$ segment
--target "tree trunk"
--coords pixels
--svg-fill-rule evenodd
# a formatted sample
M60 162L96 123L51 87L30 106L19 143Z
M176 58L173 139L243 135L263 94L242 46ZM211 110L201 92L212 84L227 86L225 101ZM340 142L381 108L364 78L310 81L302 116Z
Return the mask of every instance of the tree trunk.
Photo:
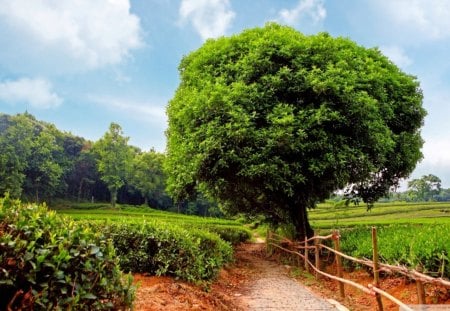
M84 179L83 177L80 182L78 191L77 202L80 202L82 193L82 190Z
M306 206L298 203L291 206L291 214L292 222L295 227L296 231L296 239L303 241L305 237L309 238L314 236L314 232L309 223Z
M113 188L115 189L111 189L111 203L113 210L116 206L117 196L117 189Z
M147 206L148 206L148 197L146 196L144 196L144 205Z

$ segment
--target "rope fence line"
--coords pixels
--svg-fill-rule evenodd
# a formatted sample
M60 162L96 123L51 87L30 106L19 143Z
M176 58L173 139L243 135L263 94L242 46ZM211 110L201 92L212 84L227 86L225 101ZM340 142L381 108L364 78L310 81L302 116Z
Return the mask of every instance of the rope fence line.
M414 310L379 287L378 273L382 271L391 274L397 273L408 277L416 281L418 294L418 304L425 304L425 293L424 284L428 284L441 285L446 287L450 287L450 281L440 278L434 278L413 269L409 269L404 266L398 266L381 263L378 262L378 249L376 228L372 226L373 260L356 258L348 255L340 251L340 236L339 231L335 231L331 234L326 236L315 236L303 241L294 242L286 238L272 232L268 231L266 240L267 246L267 251L270 252L270 247L274 247L283 251L294 255L298 258L304 260L304 266L307 271L309 266L315 273L317 278L322 275L338 282L340 290L341 297L345 298L344 284L352 286L372 296L376 297L378 309L382 311L383 307L381 297L382 296L398 305L403 310L410 311ZM374 272L374 283L367 286L367 287L342 277L342 268L341 258L343 258L372 268ZM320 270L320 262L319 257L320 253L320 249L325 249L334 254L335 254L336 270L336 276ZM334 240L334 248L322 244L321 240ZM315 263L310 262L308 254L310 250L314 250L315 256ZM277 243L286 244L295 250L281 246ZM314 245L307 244L314 241ZM304 254L300 253L302 249ZM301 262L298 262L299 267Z

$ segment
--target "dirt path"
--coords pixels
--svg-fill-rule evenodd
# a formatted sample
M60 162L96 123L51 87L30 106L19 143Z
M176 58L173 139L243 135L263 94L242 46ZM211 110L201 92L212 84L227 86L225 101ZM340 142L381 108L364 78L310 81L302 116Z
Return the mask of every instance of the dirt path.
M274 262L270 261L263 257L264 244L256 243L243 245L239 248L236 255L239 260L248 262L248 268L253 271L253 275L244 287L240 289L243 293L238 299L238 303L242 310L246 310L250 311L257 310L315 310L319 311L332 310L336 310L335 306L326 300L317 296L304 286L294 279L288 276L288 272L285 267Z
M135 280L140 284L134 310L171 311L191 310L238 311L269 310L315 310L319 311L332 310L337 310L331 303L312 292L296 280L290 277L288 271L284 266L269 260L265 256L265 243L244 243L237 248L235 254L235 262L222 269L219 277L206 292L204 288L195 285L179 281L166 277L135 275Z

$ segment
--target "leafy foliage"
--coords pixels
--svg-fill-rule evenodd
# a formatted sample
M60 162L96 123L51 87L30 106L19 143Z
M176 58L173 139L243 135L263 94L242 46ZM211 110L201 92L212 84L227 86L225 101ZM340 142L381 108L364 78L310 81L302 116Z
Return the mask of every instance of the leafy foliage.
M0 114L0 150L2 150L0 157L0 196L7 192L8 192L14 197L20 197L22 191L22 187L26 176L24 172L27 166L27 161L30 156L33 136L33 126L31 121L25 116L21 115L14 117Z
M168 190L179 202L204 189L230 213L264 214L273 223L293 223L299 236L312 234L305 211L328 197L333 191L349 186L347 192L372 204L402 178L409 175L422 155L420 149L423 143L419 131L425 115L418 80L404 73L376 49L366 49L345 38L333 38L326 33L310 36L305 36L291 28L271 23L264 27L247 30L238 35L207 41L202 47L183 58L179 67L181 82L167 109L169 119L167 155Z
M431 274L434 276L441 276L450 277L450 224L429 225L412 224L408 225L394 225L378 227L377 231L378 247L380 257L383 261L388 263L405 265L411 268L422 267L425 273ZM372 245L370 228L366 227L358 227L342 233L341 248L343 252L359 258L372 258Z
M126 278L119 269L118 260L112 244L100 231L96 233L67 218L63 218L42 205L24 205L7 197L0 200L0 215L3 214L0 223L0 309L6 309L7 304L14 310L47 310L51 309L102 310L114 310L130 308L134 297L134 288L131 284L131 277Z
M89 221L90 226L96 230L101 231L111 238L120 260L121 267L126 271L164 275L172 275L193 282L214 279L223 264L231 260L232 252L231 246L214 234L191 228L187 230L172 224L153 222L148 223L140 221L135 223L125 222L116 222L108 224Z
M101 139L96 142L94 149L98 157L98 168L101 178L108 187L111 194L111 203L114 208L117 200L117 190L125 184L126 175L129 170L129 164L132 158L132 150L128 145L128 138L124 137L120 125L111 122L109 129Z
M2 195L7 192L14 198L22 197L33 201L47 200L55 196L68 195L74 188L78 191L78 184L72 188L72 177L76 174L74 164L86 142L84 139L60 131L52 124L36 120L31 114L25 113L12 116L0 114L0 148L3 152L0 156L0 194Z
M440 178L434 175L431 174L422 176L420 179L414 179L408 182L409 195L414 198L415 201L424 201L433 200L434 196L436 196L440 193L441 189L441 182Z
M147 205L149 197L156 198L160 198L164 196L165 181L166 177L163 171L164 154L158 153L152 150L148 152L137 153L133 159L130 177L130 183L141 192L145 200L144 204Z
M27 201L45 201L53 205L61 199L82 202L102 202L111 201L115 195L119 203L132 204L145 204L163 210L175 210L182 213L216 216L223 215L215 202L201 198L191 202L186 201L174 206L173 201L166 191L166 176L163 171L164 154L153 151L144 152L133 146L127 146L127 138L123 136L119 125L112 124L116 133L109 132L98 142L94 143L66 132L61 132L52 124L37 120L28 113L12 115L0 114L0 192L0 196L8 192L14 198L21 198ZM126 145L125 161L118 159L124 154L118 149L105 150L101 145L107 140L111 145L115 134L117 142L122 139L121 145ZM100 177L100 162L103 162L103 181ZM111 182L109 190L105 181ZM102 161L100 149L104 151ZM111 196L110 189L114 190Z

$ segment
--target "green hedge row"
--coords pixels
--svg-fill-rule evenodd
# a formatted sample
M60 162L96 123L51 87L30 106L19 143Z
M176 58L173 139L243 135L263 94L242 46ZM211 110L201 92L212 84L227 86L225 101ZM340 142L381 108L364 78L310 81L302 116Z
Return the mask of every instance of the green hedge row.
M421 265L425 272L435 276L439 276L450 277L450 224L420 225L416 224L402 225L398 225L380 226L377 229L377 235L379 255L382 261L388 263L405 265L411 268ZM372 258L372 252L371 227L357 227L341 233L341 248L343 252L355 257L364 258Z
M198 228L201 230L205 230L219 235L221 239L234 245L247 241L251 238L251 232L247 229L243 227L239 226L234 226L212 225L200 225Z
M108 309L121 310L131 308L134 297L134 288L131 277L123 275L119 268L118 261L113 245L100 231L95 232L67 218L59 216L42 205L26 205L7 197L0 200L0 213L3 217L0 221L0 310L10 309L15 310L103 310Z
M126 271L164 275L171 275L189 281L195 282L212 279L216 277L221 267L232 259L232 249L229 243L222 240L218 235L196 229L185 229L175 225L155 221L139 224L127 222L122 223L114 222L88 222L96 230L101 231L111 238L120 260L121 267Z

